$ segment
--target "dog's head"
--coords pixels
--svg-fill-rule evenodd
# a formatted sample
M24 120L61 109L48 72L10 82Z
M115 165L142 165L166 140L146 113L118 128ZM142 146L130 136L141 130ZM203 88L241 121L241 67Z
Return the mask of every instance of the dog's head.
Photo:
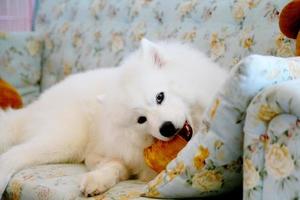
M193 127L193 122L190 103L185 96L185 92L181 92L180 84L178 85L175 83L181 81L181 73L175 65L182 65L174 62L173 56L168 56L168 52L159 44L153 43L144 39L141 44L140 48L126 59L121 66L120 81L116 85L118 89L112 89L109 99L105 98L106 105L105 107L112 116L108 117L125 130L126 128L139 134L149 134L158 139L166 141L170 139L182 129L187 121Z

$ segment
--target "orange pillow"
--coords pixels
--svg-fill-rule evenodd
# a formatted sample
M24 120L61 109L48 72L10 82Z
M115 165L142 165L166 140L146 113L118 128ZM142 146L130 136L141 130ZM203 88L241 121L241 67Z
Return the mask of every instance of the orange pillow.
M5 109L6 109L10 107L15 109L20 108L21 108L23 104L22 101L21 97L15 88L11 85L3 80L0 79L0 108Z

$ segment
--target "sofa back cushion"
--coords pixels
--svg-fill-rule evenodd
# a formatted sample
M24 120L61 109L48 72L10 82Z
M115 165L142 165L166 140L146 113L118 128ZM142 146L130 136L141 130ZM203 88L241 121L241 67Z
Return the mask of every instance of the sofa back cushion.
M38 33L30 32L14 32L8 33L0 32L0 78L6 81L16 87L23 99L24 104L27 104L37 98L39 94L40 90L41 70L41 60L43 49L43 42Z
M278 27L278 17L281 9L289 0L252 0L248 1L238 0L217 1L213 0L200 1L194 0L175 0L171 1L149 0L88 0L84 1L76 0L40 0L40 6L37 14L35 26L37 31L42 31L46 33L46 48L44 58L44 66L42 85L43 90L72 73L98 67L116 66L129 52L136 48L143 36L151 40L172 39L180 40L194 44L226 68L230 68L244 57L252 53L282 56L293 56L293 43L281 34Z

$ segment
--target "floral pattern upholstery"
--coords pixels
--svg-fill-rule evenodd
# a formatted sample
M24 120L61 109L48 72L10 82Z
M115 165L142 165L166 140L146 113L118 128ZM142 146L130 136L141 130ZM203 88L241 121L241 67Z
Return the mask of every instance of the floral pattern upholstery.
M18 65L21 71L26 71L27 77L33 75L36 79L26 78L26 87L16 83L25 79L14 72L15 63L25 63L32 60L30 53L22 56L15 56L14 47L2 53L0 59L0 69L7 72L2 76L22 91L26 104L35 99L38 94L37 86L44 90L70 74L98 67L116 66L131 51L137 47L142 37L146 37L151 40L174 39L180 40L188 43L192 43L219 63L225 68L230 68L243 58L253 53L281 56L293 56L294 46L293 42L280 33L278 25L278 17L281 9L289 0L231 0L225 1L207 0L203 1L185 0L162 1L158 0L126 0L122 1L114 0L89 0L85 1L73 0L38 0L38 6L34 27L36 33L25 33L33 36L36 41L41 41L40 45L32 43L29 48L39 48L38 55L43 57L34 56L42 61L28 70L28 66ZM0 42L1 49L8 45L22 49L27 49L26 38L22 32L14 37L6 37L0 36ZM13 60L6 58L10 56L14 56ZM15 41L8 38L15 38ZM21 42L22 38L26 41ZM30 83L35 80L34 84Z
M38 33L29 32L17 33L8 33L0 32L0 77L16 87L22 96L25 104L37 98L40 92L41 70L41 62L43 47L43 41Z
M98 67L115 66L131 51L137 47L142 37L146 37L151 40L176 39L194 44L224 67L230 68L243 58L252 53L282 56L292 56L294 46L291 41L280 33L278 25L278 16L281 9L289 0L231 0L225 1L207 0L203 1L191 0L174 0L170 1L152 0L89 0L85 1L71 0L40 0L40 7L38 12L35 26L37 31L42 31L45 35L45 51L44 55L42 89L47 88L72 73Z
M299 105L300 101L300 95L299 91L300 83L300 59L291 59L288 63L278 58L272 58L267 61L265 67L274 66L270 72L261 74L262 79L266 78L269 83L271 81L277 84L269 87L255 97L252 101L248 108L244 129L245 133L244 144L244 199L259 199L270 199L274 200L285 199L296 199L300 197L299 190L300 171L299 170L299 143L300 125L299 121L300 115ZM284 82L281 81L288 80Z
M244 187L244 199L258 200L267 199L298 199L300 171L299 167L299 140L300 94L299 90L300 84L300 58L290 58L286 59L277 57L253 55L246 58L231 70L231 75L205 114L201 130L166 168L152 181L148 185L145 195L151 197L202 197L216 195L232 189L241 183L242 161L243 155ZM243 138L244 140L244 151L243 148Z
M46 200L51 199L55 200L59 199L74 200L83 199L106 200L112 200L116 199L125 200L133 199L140 200L145 200L140 195L144 190L145 183L134 181L125 181L117 185L103 195L92 198L85 198L80 192L79 187L80 179L86 171L85 165L63 164L58 164L54 165L50 165L38 166L26 169L16 174L10 182L3 199L15 199Z

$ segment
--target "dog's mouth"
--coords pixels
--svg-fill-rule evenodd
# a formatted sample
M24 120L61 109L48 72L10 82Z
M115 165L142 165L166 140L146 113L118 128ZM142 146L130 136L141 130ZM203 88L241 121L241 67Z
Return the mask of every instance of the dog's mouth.
M187 141L187 142L192 138L193 134L193 130L191 126L188 122L189 121L185 121L184 125L183 126L179 131L177 134Z

